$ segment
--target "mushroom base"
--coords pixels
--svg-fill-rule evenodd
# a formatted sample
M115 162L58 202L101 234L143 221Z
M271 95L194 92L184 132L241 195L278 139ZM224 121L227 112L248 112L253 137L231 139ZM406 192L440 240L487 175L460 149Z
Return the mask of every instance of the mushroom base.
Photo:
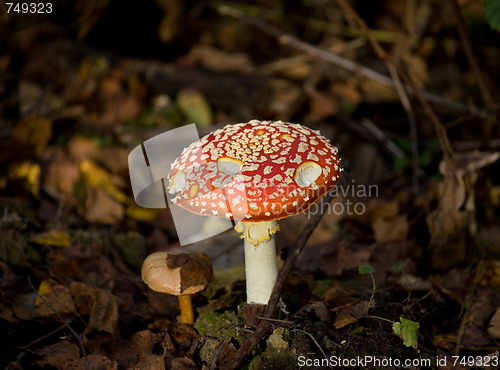
M274 234L279 230L277 221L270 221L268 222L241 222L236 225L235 230L241 233L244 240L247 295L247 302L251 304L267 304L271 295L273 288L277 278L278 270L276 260L276 251Z

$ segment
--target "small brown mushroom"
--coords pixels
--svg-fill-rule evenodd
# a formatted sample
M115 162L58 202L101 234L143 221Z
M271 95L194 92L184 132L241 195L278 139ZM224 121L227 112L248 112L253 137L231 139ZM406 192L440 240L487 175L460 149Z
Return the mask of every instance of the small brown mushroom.
M191 299L191 295L204 289L210 281L212 277L212 264L209 258L205 254L197 253L189 255L165 252L157 252L150 255L144 260L141 271L142 279L152 290L177 296L179 301L181 319L181 323L192 325L194 322L194 317Z

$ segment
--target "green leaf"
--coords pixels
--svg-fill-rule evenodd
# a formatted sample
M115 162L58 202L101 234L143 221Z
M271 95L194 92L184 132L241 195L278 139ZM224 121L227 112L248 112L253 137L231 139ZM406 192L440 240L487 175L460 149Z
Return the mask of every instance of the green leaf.
M416 351L418 348L418 341L417 332L420 325L416 322L400 317L400 322L395 322L393 325L393 332L397 335L403 339L403 344L408 347L413 347Z
M496 29L500 28L500 1L498 0L485 0L484 3L484 8L487 22L488 22L491 27L491 28Z
M406 268L407 264L406 262L402 261L398 261L390 266L388 269L388 271L395 274L400 272L404 270Z
M358 268L358 273L361 275L372 274L376 271L375 270L372 266L368 265L360 265Z

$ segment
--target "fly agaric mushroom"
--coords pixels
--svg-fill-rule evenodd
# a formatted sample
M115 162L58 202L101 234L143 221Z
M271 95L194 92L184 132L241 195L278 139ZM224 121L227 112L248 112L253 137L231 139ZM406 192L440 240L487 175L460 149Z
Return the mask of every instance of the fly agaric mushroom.
M172 199L176 205L199 215L213 215L236 221L235 229L244 240L247 294L247 303L267 304L277 277L276 251L274 235L279 229L278 220L300 213L307 209L316 201L335 187L341 171L338 150L320 133L300 125L282 122L252 120L247 123L228 125L206 136L187 147L173 163L169 176L169 192L177 195Z
M194 321L194 317L191 299L191 295L204 289L212 278L212 263L206 254L198 253L190 255L186 254L178 254L166 252L157 252L150 255L144 260L141 271L142 279L152 290L177 296L180 308L181 323L192 325Z

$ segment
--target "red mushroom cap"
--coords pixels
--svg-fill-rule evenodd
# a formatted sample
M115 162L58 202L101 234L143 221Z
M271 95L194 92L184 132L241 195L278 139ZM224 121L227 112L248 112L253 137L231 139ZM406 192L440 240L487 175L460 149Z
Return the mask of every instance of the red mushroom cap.
M255 222L276 220L297 214L307 209L317 200L335 187L341 171L337 148L318 132L297 124L291 123L253 120L247 123L229 125L206 136L186 148L173 164L169 176L169 192L176 195L173 202L184 209L200 215L214 215L238 221L251 221Z

